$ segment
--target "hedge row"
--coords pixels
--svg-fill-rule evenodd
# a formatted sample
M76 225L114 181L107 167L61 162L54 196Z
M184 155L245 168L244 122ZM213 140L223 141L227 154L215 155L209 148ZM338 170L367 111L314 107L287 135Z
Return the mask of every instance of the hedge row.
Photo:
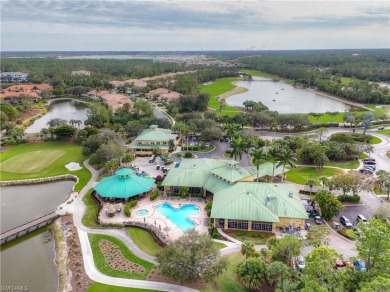
M347 238L351 240L355 240L357 239L357 235L350 229L343 228L336 231L338 232L338 233Z
M185 146L182 146L182 150L187 151L197 151L201 148L198 146L187 146L189 147Z
M127 217L131 217L131 213L130 209L137 205L138 201L137 200L133 200L126 203L126 204L124 208L124 212Z
M341 195L337 196L337 199L341 202L351 202L356 203L360 202L360 196L356 194L352 196L345 195L347 196L345 196Z
M154 190L150 197L151 202L152 201L154 200L158 197L159 191L158 190Z

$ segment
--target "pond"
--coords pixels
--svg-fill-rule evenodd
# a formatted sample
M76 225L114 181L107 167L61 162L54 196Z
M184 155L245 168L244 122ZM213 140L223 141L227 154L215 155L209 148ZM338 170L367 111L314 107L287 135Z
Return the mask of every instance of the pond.
M25 131L27 133L36 133L40 132L42 128L48 128L47 124L51 119L58 118L68 121L72 120L80 120L81 124L73 126L80 128L84 128L84 122L87 118L88 107L85 103L71 99L66 100L62 100L54 101L48 106L48 110L46 114L34 121L34 123L28 127Z
M276 111L283 114L290 113L307 113L312 112L319 113L323 113L327 111L335 111L342 112L350 110L350 106L340 101L329 98L310 91L292 86L282 82L274 82L269 79L264 78L254 77L252 81L239 81L235 83L235 85L249 89L246 92L228 97L226 100L227 104L233 106L243 107L243 102L247 100L260 101L272 111Z
M1 246L1 282L2 286L28 286L28 291L57 291L58 279L56 266L54 261L55 255L54 241L46 228L42 228L20 238L5 244ZM52 212L56 209L57 206L65 201L69 195L75 182L71 181L61 181L52 183L1 187L1 228L2 232L9 230Z

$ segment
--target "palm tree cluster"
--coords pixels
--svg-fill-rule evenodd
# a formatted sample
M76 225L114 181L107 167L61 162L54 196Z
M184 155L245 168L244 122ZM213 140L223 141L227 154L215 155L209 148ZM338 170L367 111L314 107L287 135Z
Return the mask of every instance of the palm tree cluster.
M237 132L238 126L234 124L227 124L227 134L232 138L229 145L231 149L230 157L238 161L242 159L243 152L251 156L253 165L255 165L257 172L257 180L259 175L259 168L262 162L267 161L271 162L273 164L272 183L274 180L275 169L283 165L283 173L287 165L295 168L296 155L290 148L286 148L276 145L272 147L267 150L265 149L266 143L263 139L259 138L244 138Z

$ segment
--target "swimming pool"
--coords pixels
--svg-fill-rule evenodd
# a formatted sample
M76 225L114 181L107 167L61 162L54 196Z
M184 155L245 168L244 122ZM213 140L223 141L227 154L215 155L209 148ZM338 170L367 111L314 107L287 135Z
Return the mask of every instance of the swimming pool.
M155 207L156 210L166 217L176 225L183 231L185 231L198 225L187 217L196 214L201 210L197 205L191 204L186 204L179 207L181 208L175 208L171 206L171 205L167 203L163 203Z
M144 217L148 215L149 211L144 209L142 209L138 211L135 213L139 216L140 216Z

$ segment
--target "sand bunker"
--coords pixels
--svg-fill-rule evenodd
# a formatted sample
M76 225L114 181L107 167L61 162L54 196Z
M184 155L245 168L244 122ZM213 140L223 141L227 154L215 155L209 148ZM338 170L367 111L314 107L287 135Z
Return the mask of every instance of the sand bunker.
M73 162L71 162L65 165L65 167L70 171L74 171L82 169L82 168L79 163Z

